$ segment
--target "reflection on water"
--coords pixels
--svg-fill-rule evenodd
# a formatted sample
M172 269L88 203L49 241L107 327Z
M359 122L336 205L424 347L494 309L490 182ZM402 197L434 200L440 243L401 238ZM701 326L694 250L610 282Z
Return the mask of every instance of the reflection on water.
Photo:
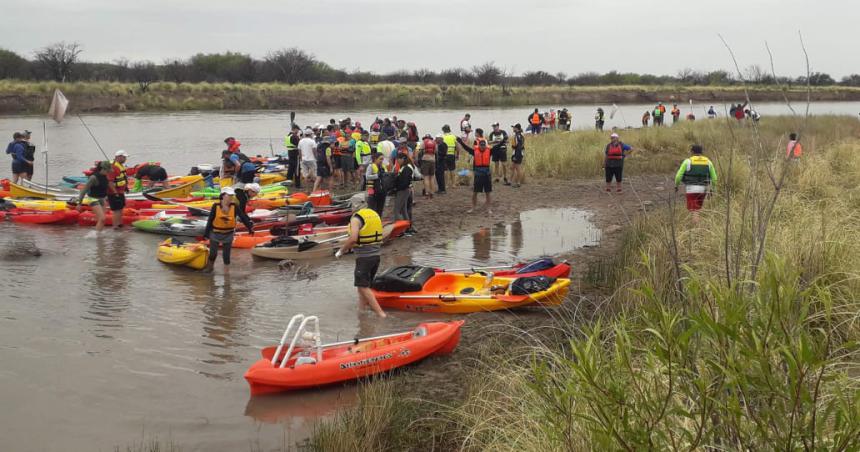
M578 248L596 244L600 237L600 231L590 223L588 213L579 209L565 208L563 209L538 209L520 213L519 219L509 224L499 223L483 228L471 235L438 246L423 252L413 253L413 259L417 262L432 264L436 262L445 262L450 268L489 264L503 264L572 251Z
M8 409L0 411L0 436L4 450L41 450L50 451L109 450L139 439L141 429L169 438L190 450L244 450L252 440L265 449L280 447L285 436L297 441L310 432L313 420L355 401L355 384L280 396L250 399L243 372L260 357L260 348L277 343L290 317L297 313L319 315L325 342L411 330L418 322L451 319L447 316L394 312L384 322L357 307L352 258L315 262L316 281L298 280L278 270L275 261L255 261L246 250L235 250L229 276L218 263L214 275L163 265L154 258L161 237L127 231L106 231L97 239L83 239L89 228L26 227L0 222L0 376L0 399ZM596 241L599 233L588 223L588 214L572 209L541 209L523 213L513 224L498 223L438 247L428 247L415 240L412 255L383 255L383 267L415 263L452 267L504 263L568 251ZM40 257L14 257L27 245L43 251Z

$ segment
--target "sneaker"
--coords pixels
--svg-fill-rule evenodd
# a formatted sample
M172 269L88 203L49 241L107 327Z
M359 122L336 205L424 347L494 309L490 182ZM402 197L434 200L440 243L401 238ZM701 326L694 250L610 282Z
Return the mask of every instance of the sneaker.
M610 191L611 193L611 188L606 188L605 191L609 193Z
M494 182L498 183L500 180L499 178L495 178Z
M513 185L512 184L506 180L504 181L504 185L509 186Z
M623 190L620 188L619 188L615 191L618 193L623 193Z

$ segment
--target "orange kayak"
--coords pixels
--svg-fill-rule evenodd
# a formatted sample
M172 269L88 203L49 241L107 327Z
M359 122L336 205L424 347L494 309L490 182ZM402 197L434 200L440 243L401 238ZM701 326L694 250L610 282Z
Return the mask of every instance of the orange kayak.
M369 376L414 363L430 356L449 354L457 347L460 337L460 329L465 321L422 323L412 331L371 338L341 342L325 345L313 345L302 347L286 347L284 343L277 347L267 347L262 350L262 358L250 367L244 376L249 383L252 395L257 395L312 388L343 382Z

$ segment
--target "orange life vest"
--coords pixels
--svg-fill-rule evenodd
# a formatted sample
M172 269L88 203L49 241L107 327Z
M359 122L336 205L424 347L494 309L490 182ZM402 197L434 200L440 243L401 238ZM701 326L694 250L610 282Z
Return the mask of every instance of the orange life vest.
M541 123L540 115L537 113L533 113L533 114L531 117L530 122L534 125L540 125Z
M212 227L216 232L225 233L234 231L236 227L236 212L235 204L231 203L230 207L226 213L223 211L221 203L218 203L215 207L215 215L213 221Z
M423 145L424 153L427 154L431 155L435 155L436 145L436 144L435 140L429 139L424 139L423 141Z
M490 148L486 148L482 151L479 145L476 144L474 148L474 155L473 164L475 168L484 167L489 167L491 159L491 152Z

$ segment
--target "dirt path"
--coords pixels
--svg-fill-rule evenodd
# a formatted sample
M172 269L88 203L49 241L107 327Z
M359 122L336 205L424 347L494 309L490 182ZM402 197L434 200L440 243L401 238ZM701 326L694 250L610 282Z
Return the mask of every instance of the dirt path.
M434 245L477 232L480 228L501 222L514 222L518 217L519 212L539 208L577 208L592 212L592 222L603 232L599 244L557 257L571 262L573 268L571 289L566 304L585 303L604 298L606 290L591 286L583 280L592 264L612 256L619 248L624 226L637 216L661 204L661 200L672 193L672 184L667 176L645 176L626 179L623 194L605 193L603 181L544 181L527 184L518 189L494 183L493 216L482 210L483 194L479 198L479 210L473 214L466 214L471 202L470 187L459 187L442 196L436 196L431 200L422 199L418 188L417 204L414 209L414 223L419 233L409 240L397 240L384 250L386 254L405 252L419 240L424 245ZM486 356L488 339L497 346L516 341L516 331L552 324L552 313L543 308L518 310L514 312L478 313L467 315L460 345L452 356L431 359L411 368L397 377L396 386L408 390L408 397L441 402L455 400L463 395L467 389L461 383L464 370Z

